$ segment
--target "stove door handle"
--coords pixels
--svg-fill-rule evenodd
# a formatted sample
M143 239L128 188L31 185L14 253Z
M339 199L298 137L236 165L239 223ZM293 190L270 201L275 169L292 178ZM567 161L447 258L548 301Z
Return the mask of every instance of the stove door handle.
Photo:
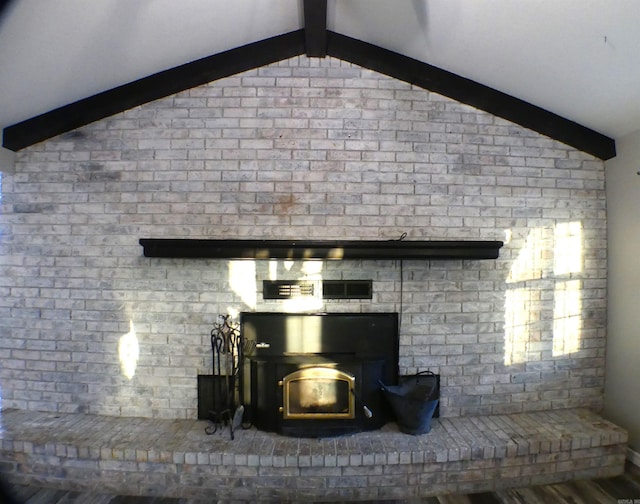
M373 416L373 412L367 406L363 404L363 409L364 415L368 418L372 418ZM351 388L350 391L353 396L360 402L362 402L357 394L353 388Z

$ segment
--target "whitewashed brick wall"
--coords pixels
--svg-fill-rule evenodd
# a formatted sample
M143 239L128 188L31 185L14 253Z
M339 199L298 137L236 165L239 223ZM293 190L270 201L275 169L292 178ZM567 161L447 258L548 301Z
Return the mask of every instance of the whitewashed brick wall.
M4 408L175 418L196 417L196 374L210 372L209 334L218 314L245 310L402 311L400 363L403 374L427 368L442 374L443 416L525 411L576 406L602 407L606 305L606 214L603 162L558 142L475 109L393 79L331 59L320 60L301 57L205 85L122 113L19 152L15 174L3 175L0 223L0 392ZM143 237L349 239L397 239L405 232L409 239L505 239L498 261L400 261L285 262L145 259L137 240ZM301 306L261 299L262 279L373 279L373 301L317 302ZM137 341L139 357L127 371L119 354L134 355Z

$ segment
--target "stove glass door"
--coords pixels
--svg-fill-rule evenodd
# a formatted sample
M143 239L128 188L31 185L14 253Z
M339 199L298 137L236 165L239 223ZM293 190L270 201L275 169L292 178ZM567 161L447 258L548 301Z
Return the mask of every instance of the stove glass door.
M329 367L318 366L302 368L284 377L281 383L283 387L283 419L355 419L355 397L354 393L355 377L349 373Z

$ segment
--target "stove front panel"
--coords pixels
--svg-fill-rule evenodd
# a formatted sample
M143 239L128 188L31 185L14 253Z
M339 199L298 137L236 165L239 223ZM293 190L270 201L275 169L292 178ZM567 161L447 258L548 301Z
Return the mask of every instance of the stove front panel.
M259 429L304 437L318 437L381 428L393 415L381 394L379 382L395 384L398 378L398 313L285 314L281 313L243 313L241 317L241 329L243 336L255 350L249 357L243 376L248 419Z

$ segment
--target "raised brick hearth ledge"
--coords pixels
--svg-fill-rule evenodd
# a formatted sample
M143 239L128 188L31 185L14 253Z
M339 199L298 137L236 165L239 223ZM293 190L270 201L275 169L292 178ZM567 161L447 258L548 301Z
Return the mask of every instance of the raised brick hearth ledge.
M18 483L34 482L59 488L142 495L156 495L225 501L230 500L296 501L409 499L441 494L483 491L501 488L616 475L623 473L627 438L625 431L584 408L522 414L433 419L431 433L419 436L403 435L392 422L379 431L333 438L315 439L288 438L251 429L236 432L235 440L230 440L228 429L212 435L205 434L205 421L131 418L5 410L1 416L0 469L10 481Z

